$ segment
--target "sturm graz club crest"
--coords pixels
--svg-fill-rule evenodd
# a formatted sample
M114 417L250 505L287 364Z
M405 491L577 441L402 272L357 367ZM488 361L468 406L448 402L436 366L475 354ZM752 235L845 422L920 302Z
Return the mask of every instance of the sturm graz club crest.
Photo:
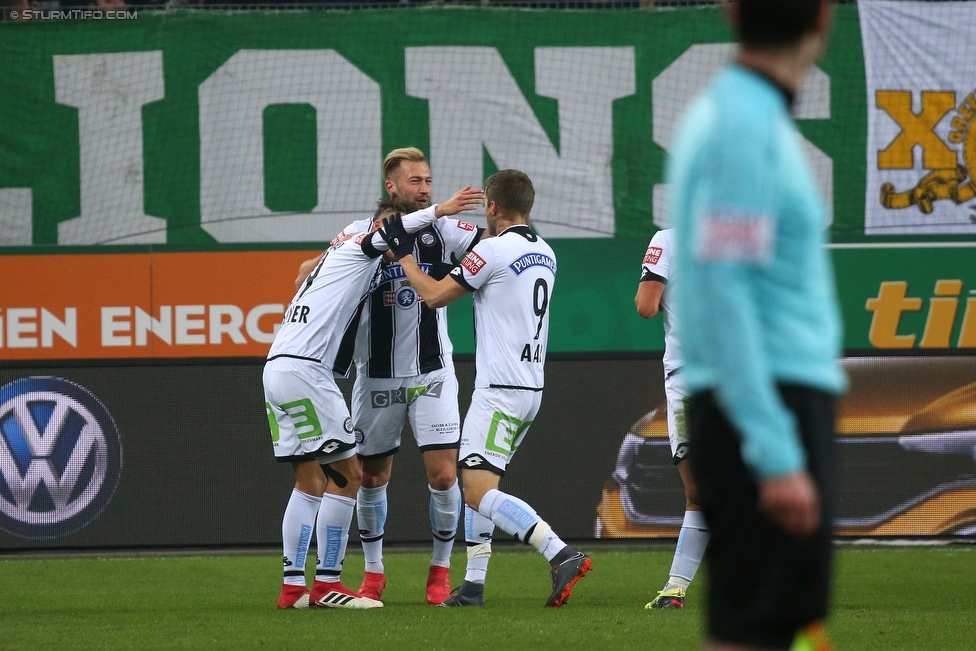
M112 417L103 404L85 388L68 380L52 377L30 377L17 380L0 388L0 529L19 537L32 539L62 537L85 527L99 515L112 499L120 478L122 466L122 450L119 432Z

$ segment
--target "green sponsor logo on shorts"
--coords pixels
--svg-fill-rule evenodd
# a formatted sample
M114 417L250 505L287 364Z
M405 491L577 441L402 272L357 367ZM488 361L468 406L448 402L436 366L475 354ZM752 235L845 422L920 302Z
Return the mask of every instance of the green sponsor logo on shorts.
M306 439L322 435L322 430L318 416L310 399L302 399L281 405L281 409L289 416L295 428L296 433L299 439Z
M685 443L689 441L687 420L687 416L690 400L688 397L682 398L682 410L675 410L674 421L675 419L676 439L676 443Z
M513 454L516 450L532 421L523 421L496 411L493 416L486 444L486 449L503 454L507 456Z
M266 402L266 410L268 421L272 436L272 442L278 442L280 437L280 430L271 405Z
M407 387L407 403L411 404L426 392L427 388L426 386L421 386L417 387Z

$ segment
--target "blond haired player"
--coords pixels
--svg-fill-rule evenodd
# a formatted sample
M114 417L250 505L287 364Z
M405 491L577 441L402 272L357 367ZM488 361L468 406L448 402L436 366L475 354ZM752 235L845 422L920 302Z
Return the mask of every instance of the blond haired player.
M292 299L269 353L263 376L267 412L276 460L292 463L297 481L284 515L282 527L284 577L278 608L308 608L310 603L322 607L345 608L381 608L381 601L360 596L344 587L339 579L356 497L363 476L357 456L357 440L363 435L355 429L334 377L347 374L352 357L348 331L356 326L359 308L368 297L370 285L377 280L382 254L389 247L380 233L363 231L350 237L337 239L325 252ZM480 192L472 199L470 188L457 193L449 201L394 220L403 230L412 233L434 222L435 218L475 208ZM313 591L309 594L303 573L313 529L316 533L319 554Z
M450 597L450 559L461 507L461 494L457 480L457 449L461 431L457 397L458 387L452 359L452 344L448 334L446 308L431 308L420 298L397 262L386 265L363 306L356 346L357 375L352 398L353 424L367 435L359 454L363 470L363 482L357 497L357 516L365 559L365 577L358 593L379 600L387 583L382 548L388 510L387 487L392 475L393 457L399 450L403 425L408 419L423 458L430 495L429 508L433 545L426 586L426 602L437 605ZM441 279L453 266L452 261L463 257L480 240L484 230L462 221L442 218L415 233L413 255L426 273ZM390 151L381 168L390 203L403 212L419 211L429 205L433 179L424 152L410 147ZM348 225L343 234L363 229L365 220ZM471 190L467 196L471 202L481 202L481 190Z

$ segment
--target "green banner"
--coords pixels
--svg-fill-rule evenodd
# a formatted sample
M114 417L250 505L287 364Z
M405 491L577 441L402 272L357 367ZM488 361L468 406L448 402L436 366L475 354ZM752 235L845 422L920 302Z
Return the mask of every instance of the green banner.
M170 244L188 245L327 240L326 233L370 209L383 190L377 169L386 151L411 144L429 153L440 198L463 182L477 183L499 167L519 167L535 179L540 195L534 215L542 233L550 237L647 237L667 219L660 186L667 145L686 103L733 52L722 12L715 6L669 10L572 11L457 8L312 12L139 12L136 21L36 21L0 24L0 94L0 201L11 222L26 214L27 226L0 236L0 245ZM855 7L838 7L833 48L810 81L797 120L814 153L814 169L830 196L836 242L863 238L865 112L863 60Z
M435 201L504 167L522 168L532 176L538 193L532 220L558 253L560 274L551 314L553 352L659 350L664 346L660 320L645 322L632 308L642 254L653 231L667 224L667 199L662 180L668 145L686 104L735 51L720 7L635 10L540 10L449 8L307 12L142 11L124 21L56 20L0 24L0 253L72 253L305 248L328 241L343 225L370 213L383 190L378 168L387 150L415 145L429 154L435 181ZM964 323L970 306L965 249L856 249L834 251L850 349L885 348L910 347L964 347L974 345ZM830 213L833 243L906 242L906 236L866 237L864 224L867 105L860 25L856 6L839 6L830 51L807 80L794 112ZM474 350L470 311L459 305L451 310L451 330L459 353ZM966 236L915 236L913 242L965 240ZM918 309L892 307L912 298L922 301ZM947 327L950 300L958 306Z

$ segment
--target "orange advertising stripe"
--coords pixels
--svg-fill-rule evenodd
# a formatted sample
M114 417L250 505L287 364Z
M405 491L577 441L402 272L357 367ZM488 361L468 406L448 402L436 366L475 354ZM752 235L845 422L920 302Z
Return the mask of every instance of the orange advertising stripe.
M0 256L0 360L30 360L150 358L266 356L283 313L294 294L294 282L300 263L320 251L268 251L264 252L230 252Z

